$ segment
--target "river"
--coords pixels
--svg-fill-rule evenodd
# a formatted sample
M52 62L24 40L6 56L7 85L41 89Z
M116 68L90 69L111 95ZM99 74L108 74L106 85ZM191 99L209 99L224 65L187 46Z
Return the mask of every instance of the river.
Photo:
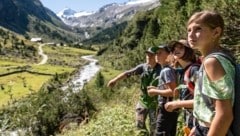
M81 57L89 62L90 63L82 67L76 75L75 74L71 81L69 81L69 85L63 87L63 90L67 89L68 87L69 86L71 86L73 90L74 91L78 91L82 89L84 85L92 79L100 69L100 65L98 65L98 60L94 59L93 55L83 56Z

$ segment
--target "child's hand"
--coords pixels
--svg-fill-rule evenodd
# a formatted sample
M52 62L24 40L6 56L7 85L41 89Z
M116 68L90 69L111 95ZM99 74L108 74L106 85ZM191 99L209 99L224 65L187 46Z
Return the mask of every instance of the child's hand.
M110 87L111 88L115 86L116 82L113 78L112 80L111 80L108 82L107 87Z
M190 134L187 136L195 136L195 129L197 128L193 127L191 130Z
M147 90L153 89L157 89L157 87L153 86L147 86Z
M177 101L170 101L172 102L167 102L164 106L167 111L170 112L174 112L172 111L176 109L180 107L177 106Z
M153 96L157 95L155 91L156 89L156 87L152 86L150 86L146 89L148 89L147 92L148 90L148 95L152 97Z

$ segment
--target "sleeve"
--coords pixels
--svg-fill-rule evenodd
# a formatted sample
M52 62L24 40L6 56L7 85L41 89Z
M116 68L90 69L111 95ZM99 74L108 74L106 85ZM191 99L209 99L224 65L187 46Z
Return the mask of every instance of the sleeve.
M165 83L166 85L166 83L175 82L176 81L176 77L174 69L168 68L168 67L164 69L163 72L163 77L162 75L163 80Z
M205 76L203 78L203 85L204 83L203 89L203 93L207 95L212 98L217 99L231 99L233 95L234 89L234 84L235 70L231 62L224 58L220 56L216 57L220 62L226 73L223 77L218 80L214 81L210 81L207 76ZM206 75L205 70L204 73Z
M129 77L133 75L139 75L143 73L144 69L144 64L141 64L137 66L136 67L131 69L127 71L125 71L125 72L128 78Z

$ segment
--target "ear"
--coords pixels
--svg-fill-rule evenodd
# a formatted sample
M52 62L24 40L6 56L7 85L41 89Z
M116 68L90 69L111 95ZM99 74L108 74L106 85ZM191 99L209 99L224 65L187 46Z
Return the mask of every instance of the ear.
M223 30L221 29L223 28L217 27L214 29L214 36L213 34L214 38L217 38L221 36Z

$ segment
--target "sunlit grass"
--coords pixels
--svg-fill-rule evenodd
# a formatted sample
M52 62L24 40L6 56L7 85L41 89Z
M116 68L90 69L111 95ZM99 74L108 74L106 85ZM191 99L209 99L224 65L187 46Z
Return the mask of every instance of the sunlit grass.
M10 94L11 96L12 94L14 99L18 99L30 93L30 89L32 91L38 91L44 83L48 81L49 79L53 77L54 76L48 76L33 74L28 73L24 72L25 73L11 74L13 75L4 76L0 78L0 106L7 103L10 99ZM32 65L32 68L29 70L31 71L49 74L51 74L53 75L57 73L59 74L67 72L70 73L74 71L75 69L73 68L61 66L45 65ZM6 70L4 71L1 72L11 72Z
M49 59L47 63L49 64L60 65L66 65L74 67L85 64L85 61L81 59L81 56L88 55L92 55L96 54L96 52L88 50L81 49L68 47L56 46L52 46L46 45L44 46L43 47L44 53L48 55Z
M67 63L65 65L64 63L60 65L56 64L56 65L52 64L36 65L38 63L31 63L23 59L15 58L16 59L10 58L1 58L0 63L0 74L3 74L15 71L19 71L23 66L30 66L26 69L33 72L45 73L46 74L51 74L53 75L57 73L59 74L64 73L71 73L77 68L75 67L70 67L73 65L67 65L70 63L77 65L79 65L81 62L83 66L84 62L81 58L81 56L86 55L95 54L95 52L86 50L68 47L54 47L47 45L46 44L43 48L43 52L48 55L49 59L48 61L55 59L59 60L64 61ZM26 72L22 73L19 73L6 76L0 77L0 107L4 104L5 104L10 100L11 100L10 96L13 99L18 99L27 95L32 91L38 91L45 82L49 80L53 76L47 76L27 73Z
M31 93L31 91L33 92L38 91L43 84L45 82L49 80L52 76L33 75L34 74L25 73L21 73L19 74L15 74L7 76L1 77L0 80L1 87L0 88L0 107L4 104L6 104L10 99L11 101L11 94L13 99L18 99L27 95Z
M18 63L4 60L0 60L0 74L6 73L12 71L17 70L15 68L20 66L24 66L23 65L22 63Z
M67 72L70 73L74 71L76 69L74 68L64 66L60 66L45 64L43 65L32 65L32 67L31 71L33 71L45 73L50 74L54 74L58 73L59 74Z
M78 55L82 55L80 56L84 55L87 55L92 54L92 55L96 53L96 52L88 50L81 49L69 47L64 47L60 46L62 47L56 46L51 46L45 45L43 48L44 52L46 52L46 54L53 54L57 53L59 54L63 54L67 55L65 54Z
M129 106L124 105L125 104L120 104L112 105L111 109L109 104L104 106L96 117L96 118L89 120L91 121L87 124L82 126L76 130L74 131L69 131L62 135L67 136L87 136L85 135L92 136L98 136L102 135L111 136L117 136L136 135L137 133L136 128L135 130L134 114L134 110Z
M22 66L23 64L22 63L18 63L15 61L16 62L12 61L0 60L0 67L4 67L15 66Z

